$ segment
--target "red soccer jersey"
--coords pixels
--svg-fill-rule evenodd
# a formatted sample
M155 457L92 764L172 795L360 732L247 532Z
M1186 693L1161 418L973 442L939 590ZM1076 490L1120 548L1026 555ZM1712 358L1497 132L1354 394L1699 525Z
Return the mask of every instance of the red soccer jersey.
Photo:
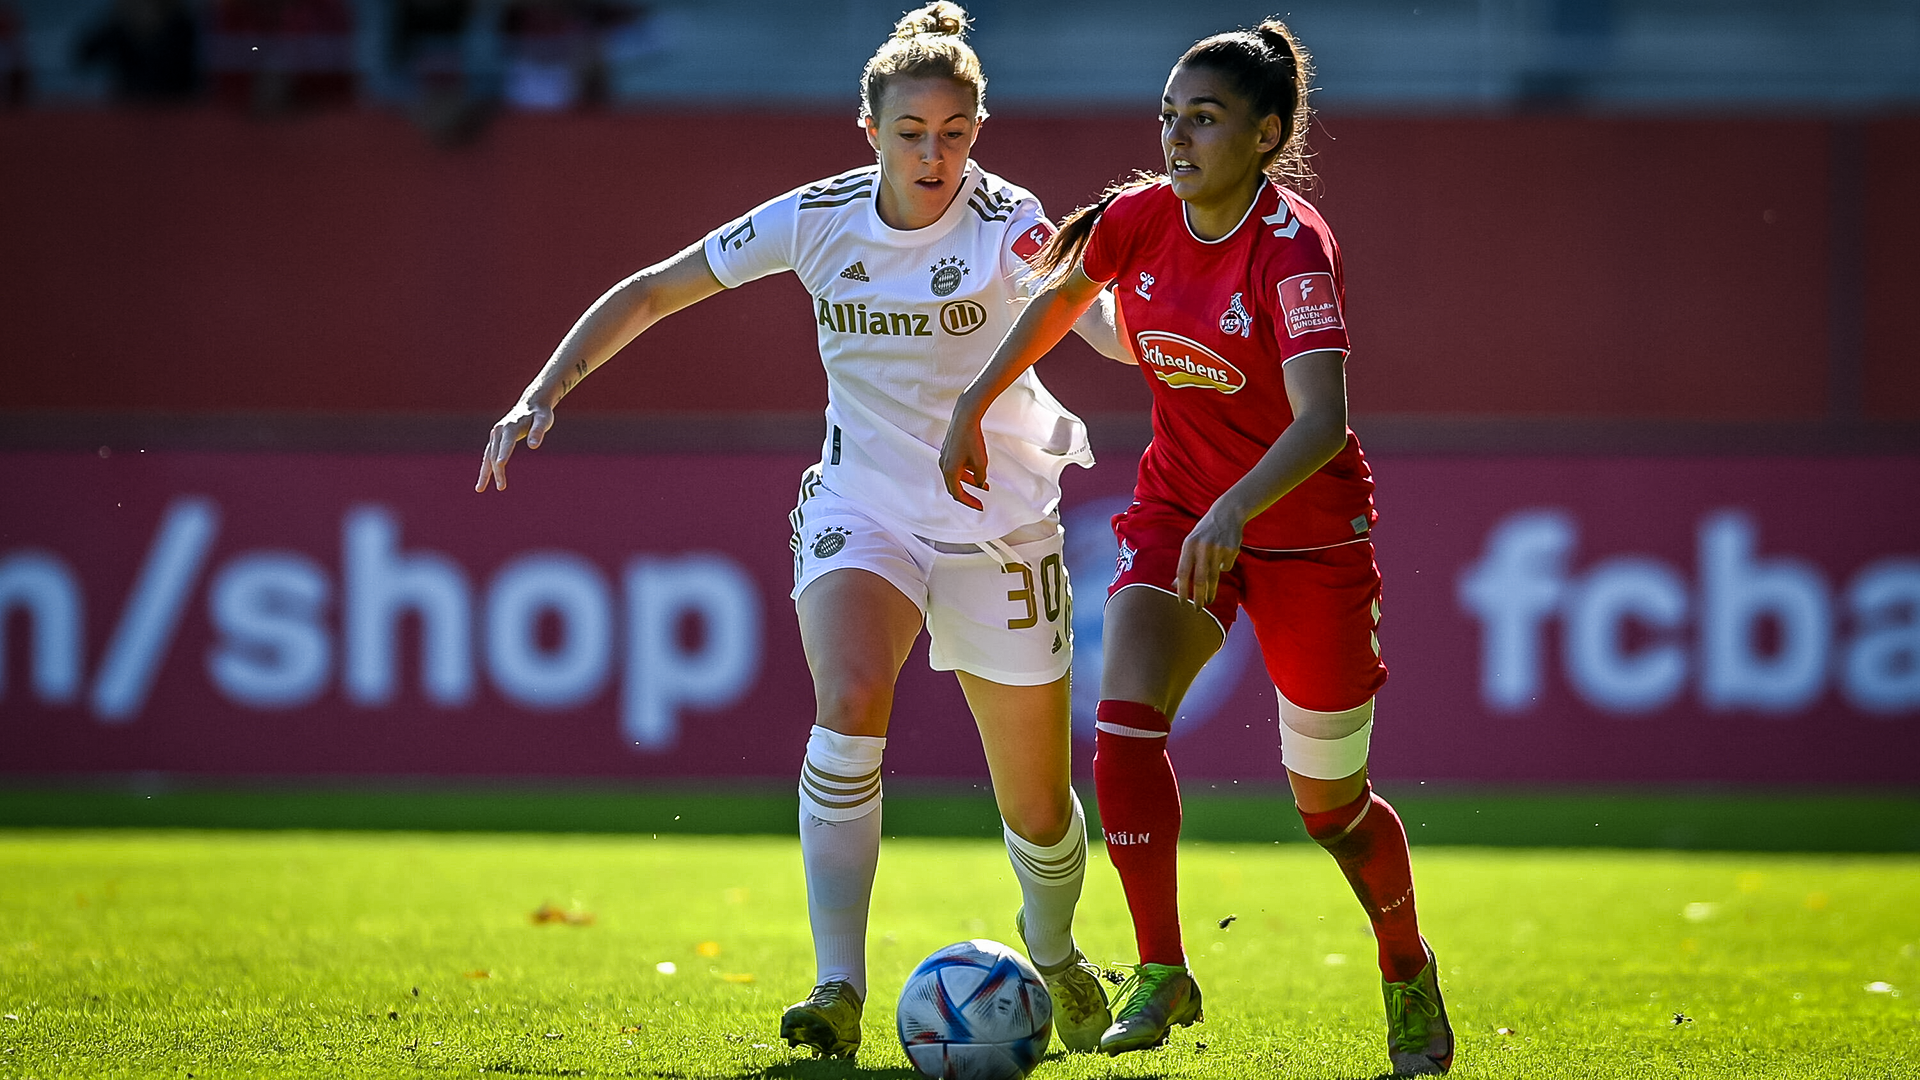
M1152 392L1152 442L1141 458L1134 498L1169 503L1198 517L1255 465L1293 419L1281 368L1291 358L1320 349L1348 350L1340 256L1331 232L1311 204L1274 184L1265 185L1244 219L1227 236L1212 242L1197 239L1187 226L1183 205L1164 181L1117 198L1098 219L1083 257L1084 271L1095 281L1115 281L1122 337L1129 340ZM1304 549L1349 542L1368 534L1374 519L1371 474L1352 431L1335 458L1247 524L1242 543L1255 548Z

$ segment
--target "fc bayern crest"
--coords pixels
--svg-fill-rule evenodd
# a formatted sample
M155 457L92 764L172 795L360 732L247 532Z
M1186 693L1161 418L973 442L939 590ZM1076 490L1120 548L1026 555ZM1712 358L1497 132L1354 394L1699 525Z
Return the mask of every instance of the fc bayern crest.
M813 555L817 558L829 558L841 551L845 546L849 530L839 527L829 527L817 535L811 549Z
M959 287L964 276L970 272L964 260L956 256L942 259L930 269L932 276L930 283L931 290L935 296L944 297L953 294Z
M1231 298L1227 308L1220 318L1219 325L1221 332L1228 335L1237 335L1250 338L1252 319L1243 304L1244 293L1236 292Z

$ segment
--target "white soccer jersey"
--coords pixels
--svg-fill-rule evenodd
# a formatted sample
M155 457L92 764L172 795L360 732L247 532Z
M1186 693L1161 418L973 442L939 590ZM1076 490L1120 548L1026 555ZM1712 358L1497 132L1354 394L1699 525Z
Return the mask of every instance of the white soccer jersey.
M953 501L944 489L937 461L957 396L980 371L1025 302L1025 260L1051 233L1036 197L969 162L957 197L938 221L920 230L898 231L881 221L875 206L878 165L858 169L783 194L706 236L705 255L719 282L730 288L785 269L795 271L813 300L819 350L830 386L822 470L828 488L928 539L966 544L996 538L1051 513L1060 498L1059 476L1067 464L1092 465L1085 425L1051 396L1031 368L990 407L982 423L991 461L983 514Z

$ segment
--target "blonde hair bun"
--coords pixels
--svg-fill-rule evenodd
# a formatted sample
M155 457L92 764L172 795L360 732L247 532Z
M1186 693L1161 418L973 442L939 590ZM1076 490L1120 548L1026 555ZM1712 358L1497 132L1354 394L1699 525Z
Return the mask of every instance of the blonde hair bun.
M948 0L938 0L904 15L896 24L893 36L902 39L920 36L950 36L963 39L970 26L970 19L963 7Z
M868 61L862 73L860 119L863 124L875 117L885 84L893 78L946 78L973 89L976 119L986 118L984 102L986 80L977 55L964 39L971 22L964 8L950 0L937 0L902 16L892 33Z

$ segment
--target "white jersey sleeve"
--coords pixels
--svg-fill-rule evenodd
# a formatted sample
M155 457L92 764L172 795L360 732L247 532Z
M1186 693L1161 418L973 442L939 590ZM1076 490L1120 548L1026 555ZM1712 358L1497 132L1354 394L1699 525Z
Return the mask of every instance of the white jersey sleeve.
M796 189L762 204L746 214L711 231L704 240L704 250L709 265L716 278L729 289L772 274L795 269L796 224L797 208L802 189Z
M1035 284L1026 280L1032 269L1031 262L1047 244L1056 230L1045 215L1037 199L1030 197L1020 203L1011 220L1001 252L1001 268L1018 295L1031 297Z

